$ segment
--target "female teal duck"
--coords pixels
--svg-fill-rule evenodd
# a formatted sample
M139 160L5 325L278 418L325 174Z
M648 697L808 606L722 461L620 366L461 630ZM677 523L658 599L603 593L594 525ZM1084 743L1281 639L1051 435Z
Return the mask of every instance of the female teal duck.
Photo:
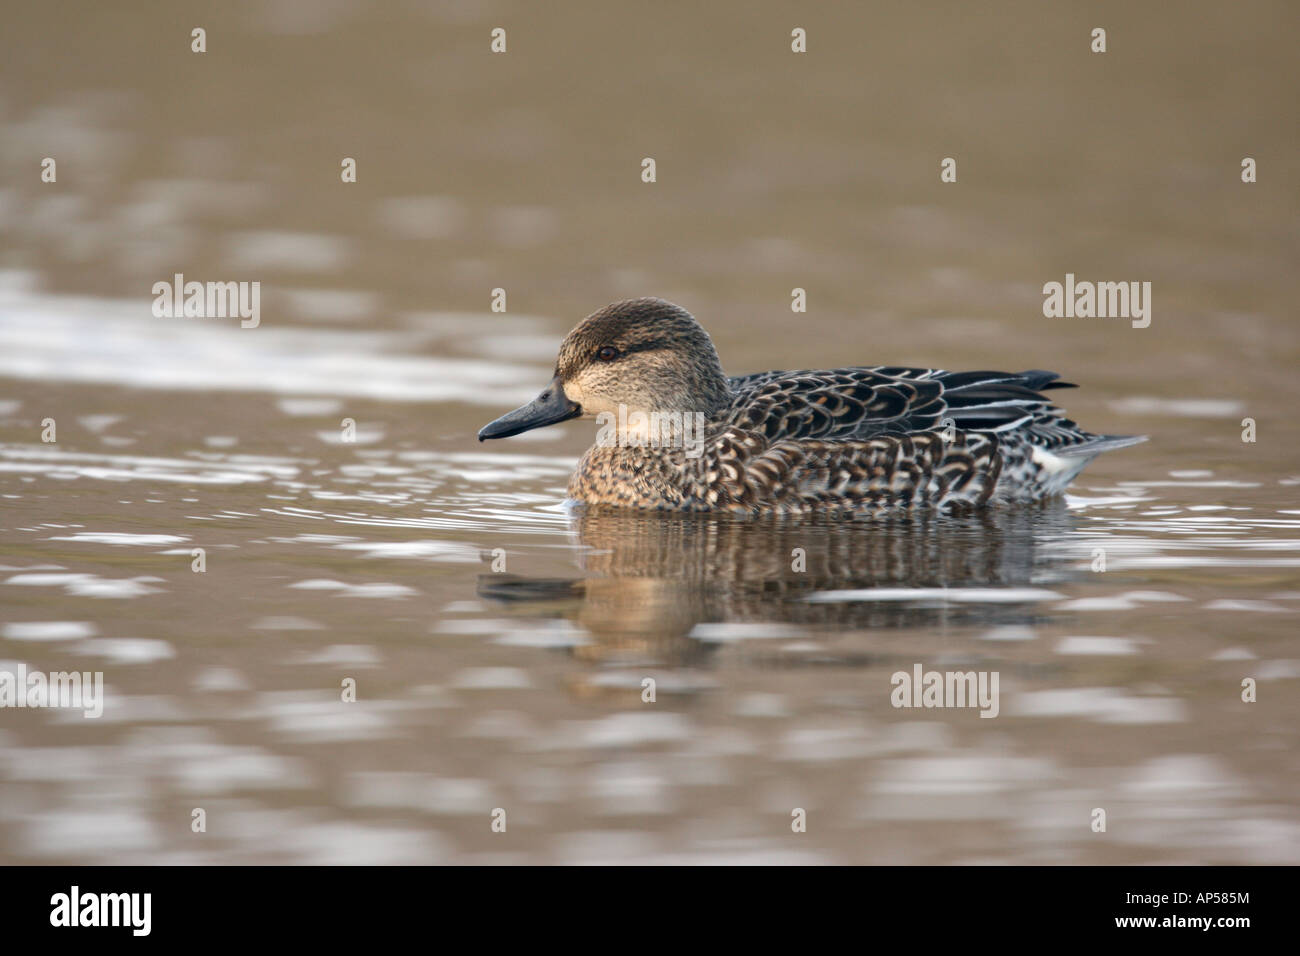
M601 427L596 444L584 455L568 486L569 497L590 505L689 511L798 514L821 512L874 514L900 509L963 510L993 502L1028 502L1061 493L1096 454L1146 440L1141 436L1096 436L1081 429L1039 393L1072 386L1051 372L960 372L892 367L844 367L831 370L771 371L728 379L707 333L687 311L659 298L642 298L615 303L585 318L562 342L553 380L537 399L483 427L478 439L500 438L578 417L595 418Z

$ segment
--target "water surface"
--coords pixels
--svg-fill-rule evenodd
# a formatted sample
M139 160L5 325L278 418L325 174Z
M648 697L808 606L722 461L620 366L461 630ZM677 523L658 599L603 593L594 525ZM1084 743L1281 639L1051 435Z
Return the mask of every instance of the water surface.
M1181 12L1012 6L975 16L964 5L800 14L811 52L789 55L790 13L779 4L746 4L744 17L682 3L626 12L499 5L282 3L204 12L211 40L204 59L188 52L189 13L28 7L0 40L0 664L104 672L105 713L0 710L0 859L9 863L457 862L1292 863L1299 861L1300 480L1297 369L1295 14L1287 4L1193 4ZM574 512L561 504L567 477L593 430L580 422L479 446L476 429L545 386L560 337L578 318L613 299L645 293L673 297L711 329L728 373L849 363L1056 369L1083 388L1056 395L1095 432L1150 434L1151 442L1096 461L1064 501L967 517L824 523ZM150 285L173 276L263 282L262 324L152 317ZM1065 276L1153 282L1153 324L1042 317L1040 288ZM1000 713L893 708L890 675L923 667L1000 674ZM1094 58L1082 39L1099 16L1110 29L1112 52ZM488 29L507 25L511 52L491 59ZM938 184L938 159L958 156L958 183ZM1240 183L1241 156L1259 157L1260 182ZM340 157L359 158L358 183L338 182ZM56 185L33 172L49 154L60 159ZM639 182L645 155L659 159L659 183ZM808 289L808 315L789 312L793 287ZM494 287L510 294L505 315L488 311ZM807 833L791 833L792 809L807 810Z

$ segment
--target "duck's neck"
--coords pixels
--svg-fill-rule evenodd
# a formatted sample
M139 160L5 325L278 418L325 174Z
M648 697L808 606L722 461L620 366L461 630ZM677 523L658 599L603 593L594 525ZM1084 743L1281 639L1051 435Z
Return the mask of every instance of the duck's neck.
M700 374L695 390L698 397L698 410L711 420L717 417L718 413L730 403L733 397L733 392L716 354L710 356L711 361L699 370Z

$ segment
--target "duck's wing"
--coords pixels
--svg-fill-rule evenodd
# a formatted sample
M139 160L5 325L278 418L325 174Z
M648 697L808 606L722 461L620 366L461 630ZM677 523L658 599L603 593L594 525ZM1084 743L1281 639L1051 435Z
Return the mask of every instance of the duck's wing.
M1015 373L995 371L955 372L882 366L817 370L764 372L732 379L733 400L723 415L723 424L763 434L770 443L785 440L861 440L879 436L909 434L953 427L961 431L1001 432L1030 427L1047 442L1069 445L1089 437L1039 393L1044 390L1074 386L1058 381L1056 373L1038 370Z

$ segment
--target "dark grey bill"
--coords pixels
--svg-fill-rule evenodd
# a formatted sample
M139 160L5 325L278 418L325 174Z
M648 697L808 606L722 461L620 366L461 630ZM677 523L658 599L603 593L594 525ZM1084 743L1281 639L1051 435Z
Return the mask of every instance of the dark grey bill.
M508 437L533 429L565 421L580 416L582 412L581 406L569 400L565 395L558 376L536 399L484 426L478 433L479 441Z

